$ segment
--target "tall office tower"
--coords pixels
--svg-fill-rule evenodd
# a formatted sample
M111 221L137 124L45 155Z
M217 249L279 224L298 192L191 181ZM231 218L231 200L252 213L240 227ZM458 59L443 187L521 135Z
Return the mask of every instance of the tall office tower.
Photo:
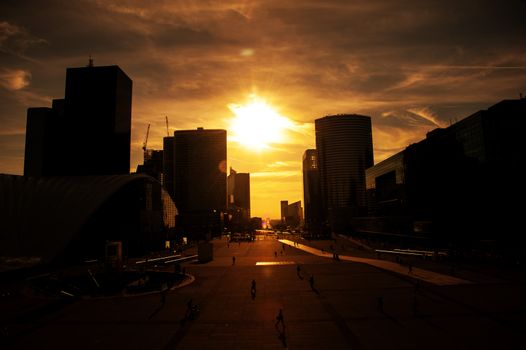
M332 230L336 231L344 229L350 217L366 215L367 209L365 175L365 170L373 165L373 150L372 141L371 118L366 116L350 114L348 115L336 115L328 116L315 120L316 147L318 152L318 166L320 173L320 182L324 215L328 220Z
M228 211L231 218L231 225L233 229L237 228L241 229L248 228L250 223L250 173L239 173L230 167L230 173L227 182L228 204Z
M169 193L172 198L174 198L174 152L174 136L163 137L163 186L165 190Z
M54 163L53 154L58 151L54 143L54 131L57 125L57 117L52 108L41 107L39 108L28 108L27 113L26 135L25 146L24 171L24 176L44 176L52 172Z
M288 202L287 200L283 200L280 202L280 206L281 212L280 210L281 216L281 222L282 224L286 224L286 218L288 214Z
M250 218L250 173L239 173L231 168L230 170L230 174L228 177L228 188L229 204L233 204L237 207L242 208L247 210L248 218Z
M317 151L314 149L307 149L303 156L303 181L305 213L305 228L311 233L319 234L322 227L322 203L320 186Z
M24 167L24 175L36 177L61 175L59 170L64 162L63 153L56 150L64 150L64 145L62 141L64 120L64 99L56 99L52 101L52 108L42 107L32 108L28 108L27 116Z
M164 183L164 174L163 170L164 166L163 164L164 156L164 150L158 150L148 149L148 157L145 157L143 164L139 164L137 167L136 173L142 174L146 174L156 179L162 184Z
M64 134L66 141L62 148L70 150L62 171L63 175L97 175L130 174L130 141L132 94L132 80L117 66L107 66L95 67L91 65L87 67L75 68L68 68L66 73Z
M187 130L175 131L174 136L174 201L180 213L180 229L192 234L194 239L207 238L211 235L219 235L222 231L222 214L227 208L227 194L226 159L227 154L226 143L226 130L206 130L199 128L195 130Z
M24 167L24 175L30 176L103 175L130 174L130 145L132 82L118 66L94 67L91 63L89 67L75 68L68 68L66 74L65 98L53 100L52 108L28 108L26 135L26 147Z

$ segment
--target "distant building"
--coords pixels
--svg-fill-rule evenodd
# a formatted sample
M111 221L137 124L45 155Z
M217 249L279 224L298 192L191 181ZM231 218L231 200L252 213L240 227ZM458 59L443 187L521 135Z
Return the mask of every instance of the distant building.
M145 151L145 158L142 164L138 165L136 172L140 174L146 174L158 180L162 184L164 184L164 176L163 169L164 171L163 162L164 157L163 154L163 150L152 150L154 149Z
M223 228L223 216L227 207L227 187L226 164L227 155L226 142L226 130L206 130L201 127L196 130L182 130L174 132L174 200L180 213L178 224L182 232L195 239L203 239L222 234Z
M163 137L163 186L168 193L174 198L174 136Z
M286 218L288 214L288 202L287 200L283 200L280 202L280 206L281 220L282 224L286 224Z
M239 173L230 167L230 173L227 180L228 204L228 211L231 229L240 230L248 229L250 226L250 173Z
M522 167L526 160L526 147L522 141L526 123L526 99L503 101L487 109L476 113L444 129L436 129L428 133L426 138L366 170L370 214L376 217L373 221L381 224L376 230L390 233L401 231L440 236L441 238L457 240L510 238L522 228L520 206L512 204L525 190ZM508 243L515 241L511 238Z
M250 218L250 229L253 230L259 230L263 228L263 219L260 217L254 217Z
M76 176L130 174L130 140L131 124L132 80L117 66L95 67L91 66L80 68L68 68L66 74L65 98L61 100L54 100L52 108L28 108L26 132L26 150L24 166L24 175L29 176Z
M373 165L373 150L371 124L371 117L353 114L326 116L315 121L316 144L324 220L328 222L332 231L344 231L348 226L348 218L364 215L367 211L365 180L365 170Z
M321 233L323 225L322 204L322 199L321 194L317 152L315 149L307 149L303 156L303 182L305 213L305 229L313 233Z
M302 225L303 221L303 209L301 205L301 201L297 201L288 205L287 212L286 222L288 226L295 229L300 227Z
M288 201L284 200L280 202L281 208L281 213L282 217L279 224L274 223L271 225L275 228L282 228L280 229L290 228L295 229L300 227L303 223L303 209L301 206L301 200L288 205Z

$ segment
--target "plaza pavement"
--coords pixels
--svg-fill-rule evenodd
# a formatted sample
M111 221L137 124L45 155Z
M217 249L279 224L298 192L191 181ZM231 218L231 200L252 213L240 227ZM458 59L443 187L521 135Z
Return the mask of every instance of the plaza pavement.
M425 282L417 289L413 278L352 259L337 262L290 246L268 237L251 243L229 244L223 240L214 241L214 260L206 264L186 264L186 272L196 278L193 283L168 293L165 305L161 304L159 294L92 300L86 299L67 304L55 311L32 318L24 317L22 307L20 317L3 320L3 325L11 335L8 342L0 343L4 348L25 349L285 349L507 349L524 347L526 336L526 286L522 283L503 283L440 285ZM180 321L191 298L201 309L196 319L181 326ZM286 345L275 326L278 310L283 309ZM0 299L0 306L24 304L22 294ZM252 299L250 293L251 280L257 283L256 297ZM255 265L259 262L292 262L292 264ZM315 292L307 282L312 275ZM379 308L379 297L384 307ZM237 258L232 265L232 256Z
M446 285L455 285L459 284L470 283L469 281L456 277L438 273L415 267L411 267L410 271L407 266L396 263L379 259L374 259L338 254L338 258L343 261L348 261L362 263L382 269L390 271L416 279L437 285L445 286ZM279 239L280 242L320 257L329 258L333 259L334 257L332 253L303 244L286 239Z

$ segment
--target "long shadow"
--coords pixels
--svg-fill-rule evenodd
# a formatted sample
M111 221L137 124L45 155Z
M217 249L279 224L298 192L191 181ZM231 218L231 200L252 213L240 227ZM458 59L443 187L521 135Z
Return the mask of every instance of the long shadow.
M165 304L162 304L159 306L149 315L148 320L150 320L163 309L164 305Z
M287 340L285 330L285 326L282 322L281 325L282 325L281 330L278 323L276 323L275 326L276 330L278 333L278 339L282 344L284 348L287 348Z
M379 311L388 319L394 323L400 326L400 327L404 327L403 326L396 318L392 316L388 313L383 310Z

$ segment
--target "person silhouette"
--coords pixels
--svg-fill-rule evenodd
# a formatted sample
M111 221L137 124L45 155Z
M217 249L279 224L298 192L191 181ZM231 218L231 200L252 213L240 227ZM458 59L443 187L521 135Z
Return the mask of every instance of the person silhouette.
M234 255L232 258L232 265L235 265L236 259L236 258Z
M280 323L283 327L284 329L284 321L283 312L281 308L280 307L278 315L276 316L276 320L275 327L277 328Z
M251 296L254 301L256 294L256 281L254 280L252 280L251 287Z

